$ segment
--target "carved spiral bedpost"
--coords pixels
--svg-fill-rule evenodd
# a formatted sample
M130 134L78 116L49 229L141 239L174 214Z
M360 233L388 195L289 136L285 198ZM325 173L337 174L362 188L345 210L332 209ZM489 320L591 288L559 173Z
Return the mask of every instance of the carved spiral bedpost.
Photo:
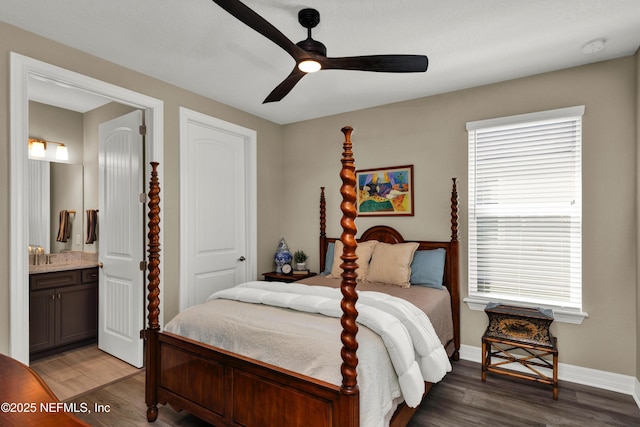
M451 239L452 242L458 242L458 203L457 182L457 178L453 177L452 180L451 208L451 228L452 232Z
M148 292L148 328L157 331L160 329L159 322L159 286L160 281L159 277L160 271L159 267L160 261L159 257L160 251L160 245L159 241L160 229L159 225L160 221L159 215L160 211L159 205L160 201L159 195L160 191L157 173L158 162L151 162L152 167L150 185L148 196L149 196L148 208L149 208L148 216L149 220L148 227L148 237L149 241L148 246Z
M319 271L322 272L325 268L325 256L322 255L326 253L326 210L325 187L321 187L320 204L320 240L319 238L320 246L320 267Z
M341 258L344 262L340 265L343 270L341 288L343 298L341 304L343 313L341 320L343 330L341 337L343 345L341 353L343 362L341 367L342 379L341 392L348 395L357 394L358 390L356 369L358 362L356 351L358 347L356 336L358 329L356 321L358 313L355 306L358 298L356 291L356 279L357 257L355 252L357 245L355 237L357 230L355 223L356 213L356 190L355 167L350 136L353 130L350 126L341 129L345 136L343 148L342 169L340 174L343 184L340 190L342 197L341 209L343 214L341 221L343 231L341 238L344 248Z
M455 351L452 356L452 359L459 360L460 338L460 304L459 283L458 268L452 269L451 288L456 292L451 294L452 302L452 312L454 331L455 329L454 339ZM458 265L459 261L458 223L458 205L457 178L453 177L452 180L451 205L451 229L452 233L451 238L452 262L454 265Z
M148 295L148 327L144 334L146 341L146 387L147 418L150 423L156 420L158 413L156 390L159 360L158 338L156 334L160 331L159 318L159 312L160 256L160 226L159 207L160 199L159 195L160 191L157 170L159 162L151 162L152 169L148 195L148 219Z

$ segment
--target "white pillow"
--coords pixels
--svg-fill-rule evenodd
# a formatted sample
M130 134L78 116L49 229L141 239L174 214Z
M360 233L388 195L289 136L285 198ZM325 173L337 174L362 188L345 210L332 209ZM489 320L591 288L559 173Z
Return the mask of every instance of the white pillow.
M390 284L407 288L410 286L411 269L411 263L419 244L414 242L391 244L379 242L375 247L369 266L369 270L367 274L367 281Z
M370 259L375 247L378 243L378 241L372 240L371 241L359 242L356 249L356 254L358 257L357 261L358 267L355 271L357 275L357 280L366 280ZM342 257L344 245L340 240L335 240L334 257L331 272L332 273L326 277L333 278L340 278L343 271L340 267L343 261L340 257Z

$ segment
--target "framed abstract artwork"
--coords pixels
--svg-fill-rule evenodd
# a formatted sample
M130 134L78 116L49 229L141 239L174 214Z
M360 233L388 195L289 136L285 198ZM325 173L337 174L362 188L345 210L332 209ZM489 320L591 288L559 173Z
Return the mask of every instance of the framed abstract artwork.
M413 165L357 170L356 175L358 192L357 197L357 210L358 216L414 216Z

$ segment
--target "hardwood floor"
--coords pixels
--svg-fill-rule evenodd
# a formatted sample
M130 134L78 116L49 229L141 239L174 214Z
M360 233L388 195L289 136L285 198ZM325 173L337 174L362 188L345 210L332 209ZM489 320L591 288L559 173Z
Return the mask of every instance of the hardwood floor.
M142 371L98 349L96 345L93 345L72 350L32 362L30 366L47 384L57 397L62 401L89 391L106 385L123 378Z
M489 375L485 384L480 381L480 365L469 361L453 362L453 370L440 383L436 384L411 421L408 427L428 427L503 426L507 427L530 426L568 426L585 427L616 426L625 427L640 425L640 410L631 396L561 381L559 400L553 401L551 386L495 375ZM156 424L148 424L146 420L146 406L144 400L144 374L140 373L109 385L68 400L68 402L84 402L93 408L95 404L109 405L109 413L78 414L79 418L95 426L169 426L200 427L208 424L188 414L175 412L169 407L161 407Z
M628 395L561 381L559 385L559 400L552 400L552 386L488 373L486 383L480 381L481 364L465 361L454 362L454 368L441 383L436 384L408 427L431 426L447 427L462 426L507 426L511 427L526 426L566 426L585 427L618 426L623 427L640 426L640 410L632 397Z
M171 426L194 427L203 427L211 425L185 412L176 412L170 406L160 407L158 418L153 424L147 423L144 386L145 382L144 371L110 385L66 401L70 402L85 403L93 409L96 405L108 405L109 413L101 413L93 411L89 414L76 414L76 416L93 426L125 427L164 427Z

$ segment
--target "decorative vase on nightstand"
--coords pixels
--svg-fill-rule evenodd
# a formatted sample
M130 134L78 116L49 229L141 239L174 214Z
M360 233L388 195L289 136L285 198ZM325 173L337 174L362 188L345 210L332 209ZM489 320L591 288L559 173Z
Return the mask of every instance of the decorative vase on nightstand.
M283 265L291 263L292 259L292 255L291 254L284 238L282 238L279 244L276 252L274 256L274 260L276 265L276 273L282 274L282 267Z

